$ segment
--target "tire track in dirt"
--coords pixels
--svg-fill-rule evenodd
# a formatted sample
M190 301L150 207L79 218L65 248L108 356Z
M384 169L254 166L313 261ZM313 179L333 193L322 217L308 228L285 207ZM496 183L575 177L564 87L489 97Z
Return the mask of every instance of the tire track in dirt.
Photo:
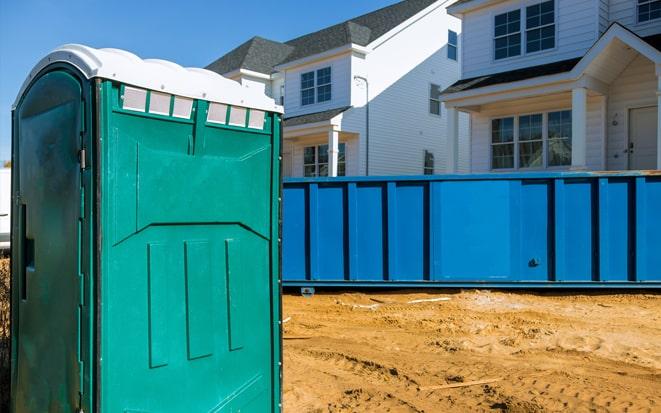
M661 325L656 321L661 320L661 297L651 294L576 296L571 295L471 292L448 295L452 301L440 303L406 304L411 300L435 297L427 293L373 294L323 294L307 299L296 296L285 296L285 314L292 317L285 327L285 335L306 336L308 340L285 340L285 412L558 412L562 411L629 412L661 412ZM475 381L501 378L495 383L429 391L426 387Z

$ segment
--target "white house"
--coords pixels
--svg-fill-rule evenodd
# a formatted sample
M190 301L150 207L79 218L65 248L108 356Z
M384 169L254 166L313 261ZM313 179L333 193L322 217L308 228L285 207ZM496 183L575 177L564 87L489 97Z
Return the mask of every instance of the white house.
M255 37L212 63L208 68L241 83L246 87L262 89L285 106L285 114L283 166L285 176L398 175L441 172L446 169L444 149L447 116L439 100L440 91L459 80L460 36L460 20L447 14L446 7L453 1L431 0L407 0L298 38L282 43ZM467 142L469 116L465 116L457 128L460 139ZM455 167L468 171L468 148L467 143Z
M449 114L447 150L450 158L461 159L456 149L462 138L454 120L460 112L470 114L470 144L471 172L550 170L641 170L661 168L661 0L461 0L448 7L448 13L463 20L463 39L461 51L462 79L443 91L442 98ZM453 172L458 161L449 161L448 171Z

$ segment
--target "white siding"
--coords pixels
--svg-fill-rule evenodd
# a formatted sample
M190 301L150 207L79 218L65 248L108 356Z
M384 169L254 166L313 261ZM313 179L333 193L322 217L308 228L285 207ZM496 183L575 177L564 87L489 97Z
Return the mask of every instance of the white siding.
M522 40L522 56L495 61L494 56L494 21L495 15L540 2L542 0L510 0L493 6L481 9L467 14L463 20L464 33L463 38L464 57L462 78L467 78L505 71L583 56L597 39L600 22L597 11L597 0L556 0L556 49L525 55L525 39ZM522 12L522 31L525 31L525 20Z
M522 100L514 102L504 102L484 108L482 112L473 114L471 119L472 135L471 145L472 167L472 172L492 172L490 159L491 149L491 132L490 128L491 119L495 118L535 113L549 112L559 110L566 110L571 108L571 97L569 93L558 95L552 95ZM590 96L588 102L587 169L596 170L603 169L604 138L604 121L602 108L603 98L598 96Z
M649 22L637 23L637 0L610 0L609 14L610 18L610 22L618 22L641 36L647 36L661 32L661 19Z
M319 112L350 105L351 99L350 93L351 77L351 54L347 54L337 57L310 64L285 71L285 111L287 117L297 116L306 114ZM323 68L331 66L332 87L332 99L327 102L301 106L301 74Z
M239 80L239 81L243 86L252 90L256 90L260 93L266 94L267 96L271 96L271 80L263 79L245 75L242 75Z
M460 33L461 25L459 20L446 14L445 7L439 3L437 8L378 47L368 55L365 62L370 84L370 175L401 175L422 174L424 149L431 151L435 157L435 168L437 173L444 172L445 160L446 112L442 110L442 116L431 115L429 109L429 93L432 82L445 89L459 78L459 63L447 58L447 43L448 29ZM346 113L343 120L343 130L351 129L361 133L361 144L360 153L364 155L364 114L359 107ZM365 89L353 83L354 103L364 102ZM467 144L463 144L464 152L461 157L460 169L467 172L469 168ZM466 143L468 132L467 117L462 115L462 137ZM360 169L364 172L364 156L361 156ZM356 74L362 70L356 67Z
M624 152L628 144L628 113L630 109L657 105L657 83L654 66L646 57L639 56L627 68L614 83L610 89L608 117L608 130L609 134L607 156L607 165L610 170L623 170L628 168L628 157Z

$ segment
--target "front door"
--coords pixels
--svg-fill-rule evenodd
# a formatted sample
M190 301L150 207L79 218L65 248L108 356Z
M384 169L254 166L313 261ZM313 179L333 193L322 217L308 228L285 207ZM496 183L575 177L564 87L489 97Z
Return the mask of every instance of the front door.
M634 170L651 170L657 168L657 121L658 111L656 106L650 107L631 109L629 115L629 146L628 150L629 156L629 169Z
M89 410L88 392L82 390L89 386L89 300L84 297L84 264L83 253L86 238L84 234L87 220L81 211L84 179L79 162L79 153L83 137L82 86L78 79L65 71L53 71L39 78L23 98L14 115L14 175L14 201L12 254L14 321L13 411L24 413L69 413Z

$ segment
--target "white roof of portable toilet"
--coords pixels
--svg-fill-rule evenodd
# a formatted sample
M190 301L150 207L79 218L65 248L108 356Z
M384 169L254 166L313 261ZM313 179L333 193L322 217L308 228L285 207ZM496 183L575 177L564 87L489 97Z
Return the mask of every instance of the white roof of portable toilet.
M200 68L185 68L169 61L154 59L143 59L127 51L109 48L97 49L77 44L67 44L56 49L39 61L23 84L14 104L14 108L32 79L47 65L57 62L66 62L78 68L88 79L103 78L129 85L185 97L273 112L283 113L283 107L276 104L273 99L258 91L247 88L214 72Z

